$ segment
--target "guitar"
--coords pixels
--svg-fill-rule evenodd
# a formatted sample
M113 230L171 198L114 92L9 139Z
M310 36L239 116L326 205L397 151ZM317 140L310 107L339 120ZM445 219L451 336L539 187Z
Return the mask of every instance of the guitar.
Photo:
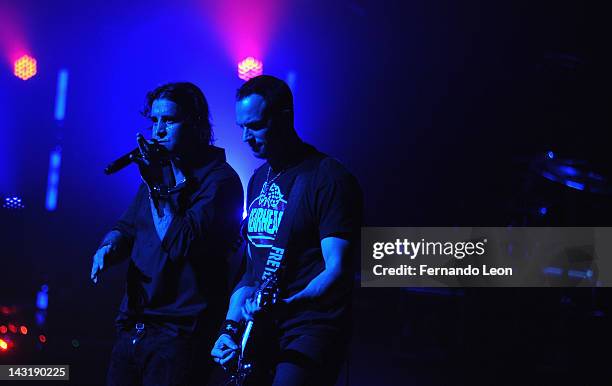
M237 364L230 377L229 385L242 386L251 374L254 368L254 364L256 348L253 343L253 337L254 320L248 320L241 338ZM272 274L263 281L255 292L253 298L258 306L263 308L274 304L277 302L279 290L278 285L278 275Z

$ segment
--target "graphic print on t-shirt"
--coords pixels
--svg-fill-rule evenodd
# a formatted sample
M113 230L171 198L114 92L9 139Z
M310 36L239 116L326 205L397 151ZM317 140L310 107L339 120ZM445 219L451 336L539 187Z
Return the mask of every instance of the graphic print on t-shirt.
M285 197L276 183L269 184L266 180L263 185L260 194L250 203L248 211L248 221L247 236L252 245L259 248L268 248L272 247L274 241L283 215L287 204Z

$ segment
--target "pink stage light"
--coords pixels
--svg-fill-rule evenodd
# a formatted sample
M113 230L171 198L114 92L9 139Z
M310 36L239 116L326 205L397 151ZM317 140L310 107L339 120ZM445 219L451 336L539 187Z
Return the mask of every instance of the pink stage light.
M5 61L8 67L12 67L15 61L24 54L31 52L27 39L24 11L27 7L21 7L19 2L10 2L0 1L0 60Z
M209 20L206 24L210 24L226 50L232 62L236 63L248 56L259 58L264 58L273 38L277 35L281 20L284 20L287 8L287 1L279 0L259 0L255 3L251 0L234 0L226 1L202 2L201 12Z
M23 80L27 80L36 75L37 71L37 63L35 59L28 55L24 55L14 62L14 75Z
M251 56L250 56L238 63L238 75L241 80L247 81L252 78L263 74L263 63Z

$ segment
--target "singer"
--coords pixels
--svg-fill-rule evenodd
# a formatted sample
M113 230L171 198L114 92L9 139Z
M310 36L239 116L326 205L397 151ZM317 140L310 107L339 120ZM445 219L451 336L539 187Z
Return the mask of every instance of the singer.
M107 378L107 385L187 385L204 383L210 372L211 362L207 354L214 341L216 330L223 320L228 298L229 277L228 260L238 236L243 204L243 189L238 176L225 159L224 150L214 146L208 104L201 90L190 82L164 84L147 94L143 114L152 121L151 141L139 133L136 138L140 156L132 158L138 166L142 182L131 205L103 240L92 259L91 280L97 284L104 270L125 260L129 261L126 290L116 322L118 336L112 351Z

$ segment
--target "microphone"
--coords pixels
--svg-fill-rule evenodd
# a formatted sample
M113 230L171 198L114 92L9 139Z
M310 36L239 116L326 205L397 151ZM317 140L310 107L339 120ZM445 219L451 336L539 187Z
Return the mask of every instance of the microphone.
M137 146L135 149L124 155L112 162L104 169L104 174L109 175L115 173L129 165L133 162L135 158L140 156L140 150Z

